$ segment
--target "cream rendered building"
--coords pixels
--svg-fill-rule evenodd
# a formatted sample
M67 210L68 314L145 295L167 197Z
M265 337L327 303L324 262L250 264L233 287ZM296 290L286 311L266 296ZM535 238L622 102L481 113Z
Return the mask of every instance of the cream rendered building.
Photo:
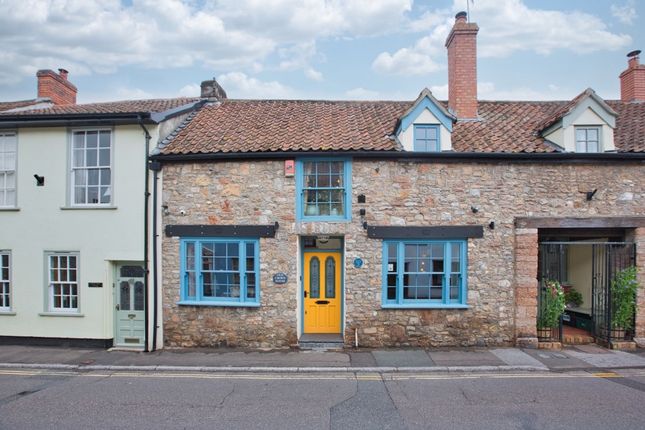
M154 349L155 323L153 308L155 303L154 282L146 273L152 273L153 251L147 225L153 218L151 192L155 175L146 169L147 154L188 115L202 105L199 99L177 99L132 101L79 105L75 104L76 89L67 79L67 72L38 71L39 97L32 104L0 112L0 288L0 342L94 345Z

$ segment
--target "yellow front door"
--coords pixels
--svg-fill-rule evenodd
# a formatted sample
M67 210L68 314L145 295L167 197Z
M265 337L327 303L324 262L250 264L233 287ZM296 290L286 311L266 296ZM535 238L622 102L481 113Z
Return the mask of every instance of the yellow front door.
M315 252L304 254L304 333L341 333L341 254L337 252Z

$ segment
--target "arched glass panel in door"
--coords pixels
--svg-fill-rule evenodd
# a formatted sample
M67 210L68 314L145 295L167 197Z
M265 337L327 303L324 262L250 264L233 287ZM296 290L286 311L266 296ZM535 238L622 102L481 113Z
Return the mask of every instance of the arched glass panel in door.
M313 257L310 262L310 297L313 299L320 297L320 262L317 257Z
M335 259L332 257L327 257L325 264L325 290L326 298L335 298L335 290L336 286L335 282L336 278L335 273Z

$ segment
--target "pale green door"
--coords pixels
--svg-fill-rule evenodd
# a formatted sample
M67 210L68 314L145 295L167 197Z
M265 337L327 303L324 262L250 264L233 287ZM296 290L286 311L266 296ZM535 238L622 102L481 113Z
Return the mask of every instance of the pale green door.
M124 264L117 267L117 281L115 287L116 291L115 332L115 345L120 346L140 347L144 346L145 334L145 302L144 283L145 271L142 265L128 264Z

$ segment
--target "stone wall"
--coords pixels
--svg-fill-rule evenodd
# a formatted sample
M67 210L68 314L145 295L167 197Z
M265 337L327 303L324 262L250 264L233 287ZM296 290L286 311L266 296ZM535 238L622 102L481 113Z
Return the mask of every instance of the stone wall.
M207 163L165 164L163 172L164 187L163 204L168 205L169 213L163 220L164 224L271 224L277 221L280 225L276 237L260 241L261 277L261 306L257 308L231 308L179 306L179 238L163 238L164 337L166 346L203 346L224 345L256 347L286 347L296 342L299 319L299 236L320 234L344 236L345 242L345 342L352 345L356 329L362 346L432 346L511 345L519 337L535 337L534 321L536 310L528 290L537 286L537 231L515 231L515 217L540 216L561 217L645 215L645 182L640 164L594 165L572 164L442 163L354 160L352 167L352 221L336 223L299 223L295 221L295 178L284 176L283 160ZM371 225L485 225L495 221L495 229L485 228L483 238L468 240L468 310L381 309L381 240L368 239L358 214L360 208L366 210L365 220ZM283 271L290 278L286 285L273 285L271 275ZM597 188L593 201L586 201L584 193ZM352 263L355 257L363 258L364 266L356 269ZM360 194L366 195L366 203L360 205L355 197ZM528 289L526 297L515 291L517 286ZM471 211L471 205L480 209L476 214Z

